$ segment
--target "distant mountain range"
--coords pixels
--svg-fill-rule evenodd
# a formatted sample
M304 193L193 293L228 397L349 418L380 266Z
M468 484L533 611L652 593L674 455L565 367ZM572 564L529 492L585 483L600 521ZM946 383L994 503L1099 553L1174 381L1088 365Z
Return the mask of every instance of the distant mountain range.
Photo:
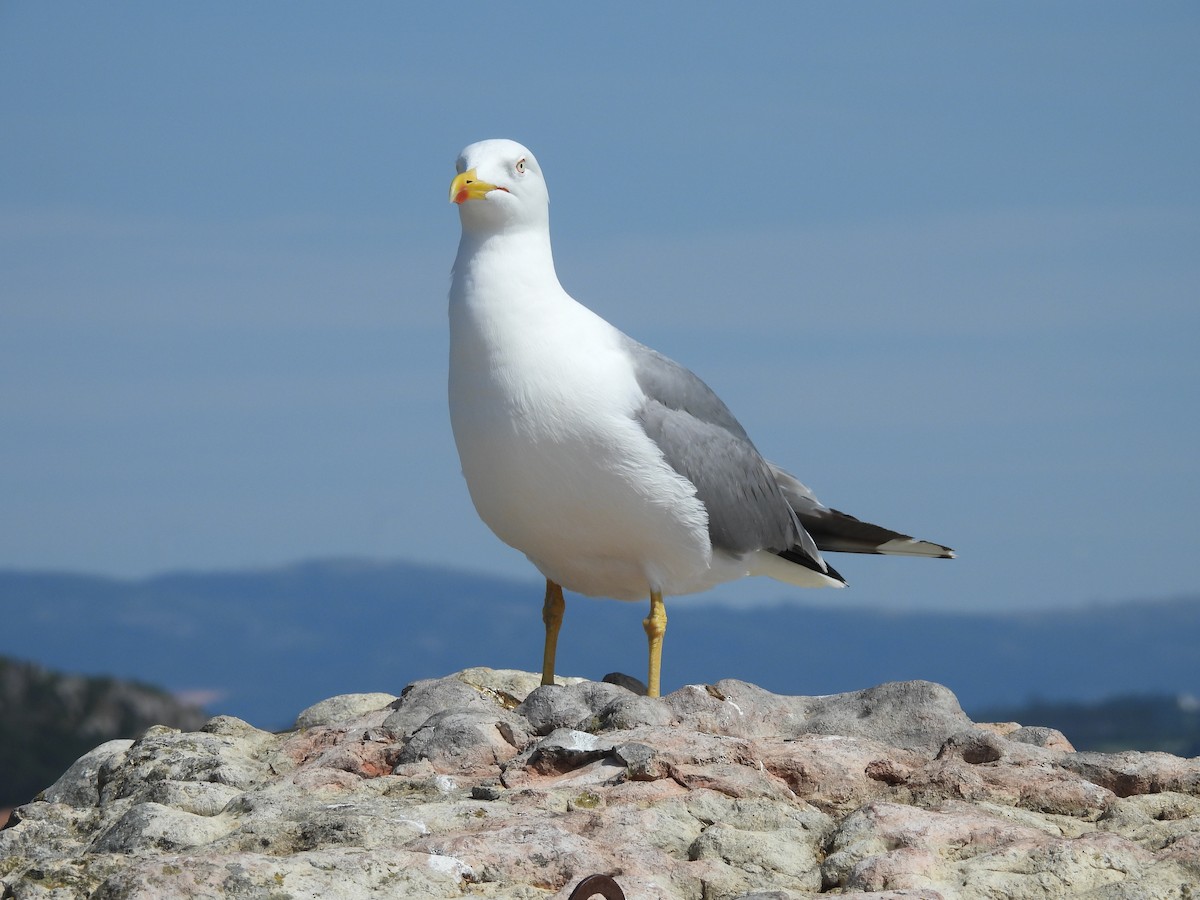
M320 561L261 571L168 574L135 582L64 573L0 571L0 654L71 672L96 673L160 684L214 713L233 714L264 728L286 727L305 706L340 692L399 691L411 681L477 665L538 670L542 656L541 585L402 563ZM750 681L781 694L818 694L853 690L890 680L925 678L950 686L969 713L1034 701L1085 701L1130 694L1200 695L1200 596L1021 614L902 613L792 605L740 610L676 601L668 605L670 620L664 651L664 689L729 677ZM641 625L646 606L570 596L559 649L560 673L598 678L613 670L644 677L645 640Z

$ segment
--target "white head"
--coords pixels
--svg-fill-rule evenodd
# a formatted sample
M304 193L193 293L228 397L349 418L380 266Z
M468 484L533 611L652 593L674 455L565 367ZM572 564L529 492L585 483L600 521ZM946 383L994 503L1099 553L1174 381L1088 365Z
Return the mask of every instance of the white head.
M531 228L544 230L548 228L548 191L536 158L527 148L511 140L492 139L471 144L460 153L456 166L458 174L450 186L450 199L459 206L461 220L464 231L486 233Z

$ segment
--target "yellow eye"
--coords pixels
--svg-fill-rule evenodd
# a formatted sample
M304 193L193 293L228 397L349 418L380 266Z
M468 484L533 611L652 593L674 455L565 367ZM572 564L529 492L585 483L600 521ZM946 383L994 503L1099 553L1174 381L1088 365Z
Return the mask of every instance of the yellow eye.
M526 163L524 157L516 162L514 167L517 174L525 174L526 168Z

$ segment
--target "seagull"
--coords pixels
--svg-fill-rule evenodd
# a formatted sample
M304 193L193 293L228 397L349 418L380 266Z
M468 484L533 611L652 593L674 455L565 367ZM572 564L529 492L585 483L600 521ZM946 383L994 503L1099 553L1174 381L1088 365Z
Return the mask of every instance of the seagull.
M702 380L682 365L631 338L570 296L558 281L551 249L548 188L538 161L527 148L511 140L492 139L470 144L459 156L449 193L460 214L461 234L449 290L449 412L463 475L478 515L500 540L524 553L545 578L543 684L553 684L557 641L564 614L563 588L585 595L632 601L650 597L650 611L643 623L649 650L647 696L660 696L662 643L667 621L663 597L696 593L744 576L761 575L800 587L843 587L846 580L821 556L823 551L953 558L951 549L868 523L826 506L797 478L762 457L731 411Z

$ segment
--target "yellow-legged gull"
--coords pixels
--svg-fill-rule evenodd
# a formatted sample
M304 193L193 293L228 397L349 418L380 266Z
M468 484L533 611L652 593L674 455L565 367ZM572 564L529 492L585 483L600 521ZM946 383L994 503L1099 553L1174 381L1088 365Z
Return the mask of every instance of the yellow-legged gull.
M524 553L546 578L544 684L553 683L557 637L563 614L562 587L587 595L636 601L649 595L652 609L643 623L649 640L648 694L659 696L662 637L667 627L663 596L697 592L746 575L764 575L802 587L843 586L846 581L822 559L821 550L951 558L950 549L863 522L822 505L796 478L763 459L725 404L691 371L630 338L572 298L559 284L551 253L547 187L536 159L524 146L508 140L489 140L469 145L460 156L449 196L459 206L462 230L450 291L450 414L464 475L478 514L500 539Z

